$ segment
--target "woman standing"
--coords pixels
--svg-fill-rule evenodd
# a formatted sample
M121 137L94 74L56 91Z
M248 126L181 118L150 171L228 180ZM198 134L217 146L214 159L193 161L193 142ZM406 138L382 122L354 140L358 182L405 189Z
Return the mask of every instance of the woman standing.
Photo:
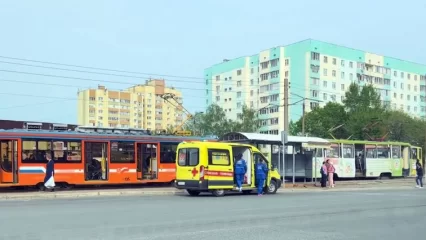
M324 188L326 187L327 179L327 166L325 160L322 165L320 170L321 176L321 187Z
M417 158L416 165L416 170L417 174L416 181L417 185L415 186L418 188L423 188L423 176L424 174L423 169L421 165L419 160Z
M333 165L330 161L329 158L326 162L327 168L328 179L329 185L330 188L334 188L334 175L335 169Z

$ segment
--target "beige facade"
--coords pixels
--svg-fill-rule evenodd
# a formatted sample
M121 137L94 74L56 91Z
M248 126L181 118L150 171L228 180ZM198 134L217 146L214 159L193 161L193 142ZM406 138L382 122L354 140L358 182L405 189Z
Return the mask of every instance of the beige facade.
M173 88L166 87L164 80L151 80L142 85L136 85L123 91L108 90L105 86L100 86L96 89L89 89L78 92L78 124L85 126L133 128L152 130L158 130L174 128L182 124L182 112L174 106L164 101L161 97L162 94L169 93L173 93L181 104L182 102L182 96L181 92Z

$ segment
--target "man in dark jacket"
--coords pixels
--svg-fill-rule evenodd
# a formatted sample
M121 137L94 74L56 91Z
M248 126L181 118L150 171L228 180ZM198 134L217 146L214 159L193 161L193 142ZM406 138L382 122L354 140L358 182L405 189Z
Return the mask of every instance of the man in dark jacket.
M417 175L416 180L417 186L415 187L419 188L423 188L423 176L424 174L423 169L421 165L419 160L417 160L416 163L416 169Z

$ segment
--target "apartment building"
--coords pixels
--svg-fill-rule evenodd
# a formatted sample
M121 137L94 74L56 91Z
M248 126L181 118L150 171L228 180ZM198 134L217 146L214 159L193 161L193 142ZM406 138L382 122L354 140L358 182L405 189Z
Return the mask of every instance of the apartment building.
M166 87L164 80L149 80L143 85L136 85L122 91L109 90L104 86L100 86L96 89L89 89L78 92L78 124L86 126L111 127L134 128L153 130L160 130L173 128L182 124L182 111L174 106L163 100L161 96L166 93L171 93L175 95L179 104L182 104L182 93L174 88Z
M255 55L242 57L230 60L225 60L208 68L204 71L207 98L206 106L215 103L223 107L228 117L234 119L241 113L243 104L259 110L261 122L261 133L277 134L284 129L284 78L289 80L289 116L291 120L296 121L302 116L302 104L305 103L307 112L318 106L322 106L331 101L341 103L349 86L353 82L360 84L373 84L381 96L382 103L386 106L404 111L413 116L425 118L426 114L426 89L425 84L426 65L411 62L315 40L310 39L285 46L271 48Z

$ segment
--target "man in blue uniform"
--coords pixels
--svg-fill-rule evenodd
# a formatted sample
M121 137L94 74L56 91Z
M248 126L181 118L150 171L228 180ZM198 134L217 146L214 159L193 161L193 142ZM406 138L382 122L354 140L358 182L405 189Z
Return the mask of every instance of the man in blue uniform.
M242 159L242 155L240 152L236 157L235 169L235 173L237 188L241 193L242 189L242 183L247 170L246 160Z
M256 182L258 190L258 196L261 196L263 193L263 188L266 177L267 177L268 169L263 159L259 159L261 160L256 164Z

